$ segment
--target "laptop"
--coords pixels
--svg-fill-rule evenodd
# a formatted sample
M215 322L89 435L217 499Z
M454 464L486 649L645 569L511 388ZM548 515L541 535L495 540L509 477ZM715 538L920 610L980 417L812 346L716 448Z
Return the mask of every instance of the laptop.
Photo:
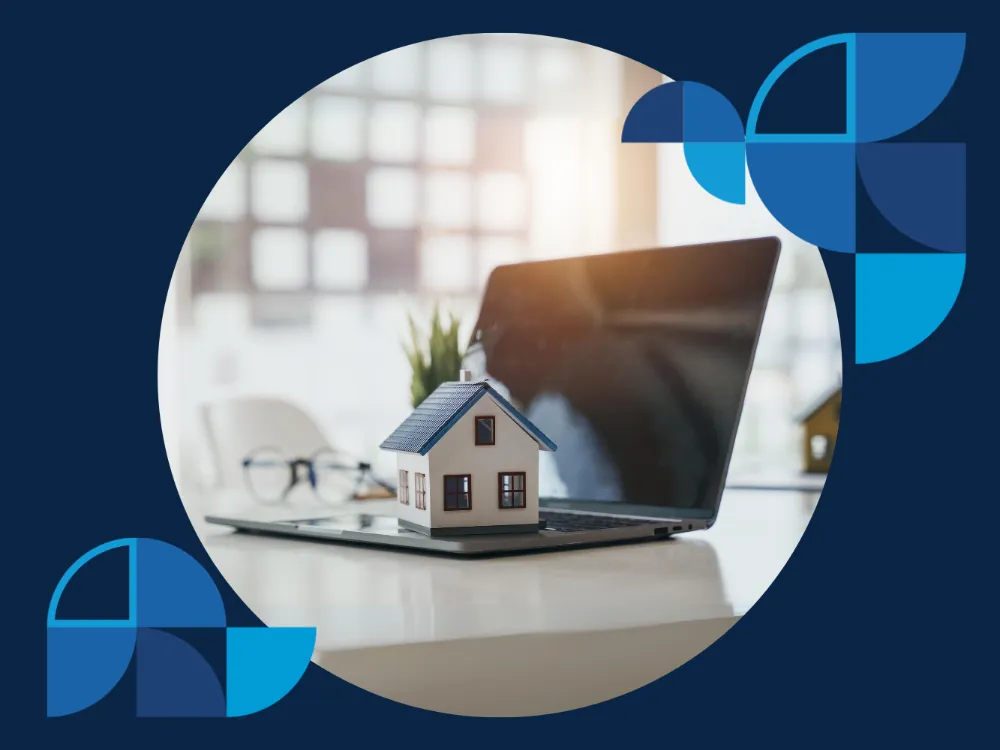
M746 388L780 249L780 240L771 237L718 243L632 251L500 266L491 273L463 365L476 377L485 379L559 447L556 452L540 452L538 485L540 529L514 533L461 536L432 536L402 525L395 515L344 510L295 520L265 521L236 516L207 516L206 521L250 532L468 556L561 549L658 539L710 528L717 518Z

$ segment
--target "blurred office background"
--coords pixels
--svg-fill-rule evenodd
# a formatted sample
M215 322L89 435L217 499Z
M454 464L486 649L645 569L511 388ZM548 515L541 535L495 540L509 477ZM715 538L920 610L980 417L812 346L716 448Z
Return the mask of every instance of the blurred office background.
M333 444L392 475L391 457L379 455L378 444L409 412L409 367L403 352L408 313L426 322L435 303L459 318L467 340L486 278L497 264L633 248L778 234L784 247L738 435L732 471L795 471L801 463L796 413L838 382L842 360L834 302L818 251L791 236L772 219L749 185L746 206L727 205L703 192L687 171L681 146L620 145L621 121L635 99L664 80L658 72L602 49L548 37L486 34L435 40L388 52L334 76L278 113L229 166L207 198L180 254L164 313L160 363L161 414L170 462L182 490L214 481L199 416L199 405L240 396L275 396L299 405L315 419Z

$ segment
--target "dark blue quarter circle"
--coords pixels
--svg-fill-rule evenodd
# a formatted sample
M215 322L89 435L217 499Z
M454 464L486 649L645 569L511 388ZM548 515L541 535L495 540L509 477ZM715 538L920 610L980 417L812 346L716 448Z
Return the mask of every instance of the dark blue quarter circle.
M684 139L684 82L669 82L661 85L644 94L632 107L623 123L622 143L682 143Z
M219 679L207 661L196 649L176 635L154 628L139 628L136 647L137 669L137 695L136 712L139 717L223 717L226 712L226 702Z

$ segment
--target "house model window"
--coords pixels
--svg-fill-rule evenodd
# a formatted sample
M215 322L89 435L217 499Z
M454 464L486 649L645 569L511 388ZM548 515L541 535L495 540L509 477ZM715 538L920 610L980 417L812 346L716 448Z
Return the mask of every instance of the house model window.
M526 477L526 472L510 472L498 474L498 487L499 507L504 508L526 508L526 493L525 489Z
M471 509L471 475L444 475L444 508L447 511L460 510L467 510Z
M426 475L422 473L415 473L415 506L417 510L426 510Z
M812 457L815 459L820 460L829 458L829 438L824 435L813 435L810 439L810 446Z
M398 489L398 497L400 504L407 505L409 504L409 472L403 470L399 470Z
M475 445L495 445L495 418L492 416L477 416L475 420Z

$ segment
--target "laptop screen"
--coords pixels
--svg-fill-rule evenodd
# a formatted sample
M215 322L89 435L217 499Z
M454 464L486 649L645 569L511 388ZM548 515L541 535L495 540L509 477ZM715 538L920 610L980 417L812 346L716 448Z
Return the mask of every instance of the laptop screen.
M635 251L502 266L491 275L465 363L478 376L485 376L558 445L556 453L540 452L539 492L543 506L663 516L711 518L717 510L780 245L776 237L705 245Z

